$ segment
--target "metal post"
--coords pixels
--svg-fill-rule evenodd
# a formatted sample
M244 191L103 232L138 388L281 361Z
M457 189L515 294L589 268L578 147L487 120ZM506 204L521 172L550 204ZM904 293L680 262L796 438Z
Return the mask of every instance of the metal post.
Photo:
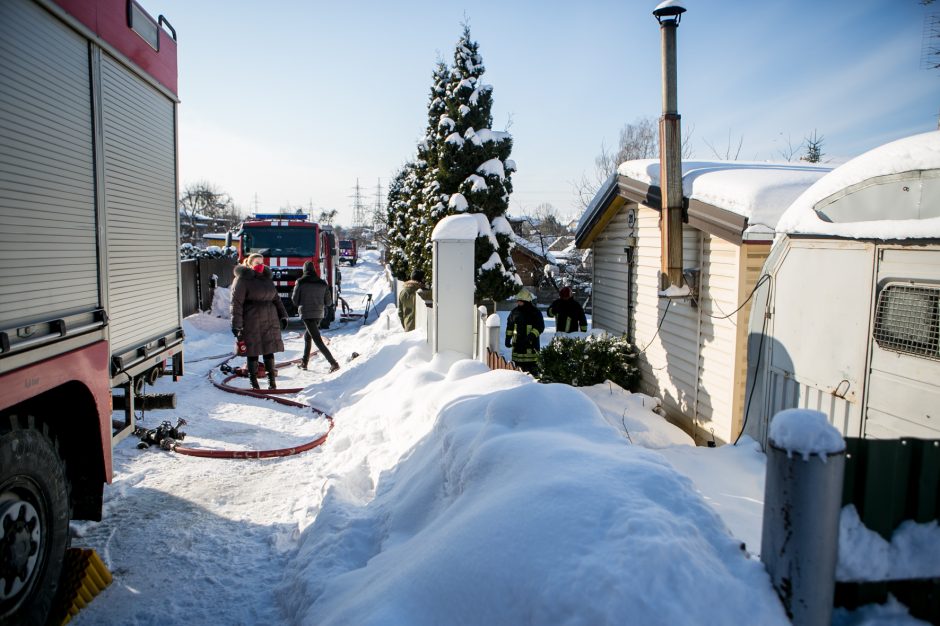
M812 454L806 459L800 454L789 454L771 439L768 444L762 536L761 558L793 624L808 625L830 625L833 605L845 457L844 451L826 454Z
M500 349L500 341L501 321L498 314L494 313L487 317L486 322L486 336L487 348L494 353L498 354ZM484 350L483 358L486 360L487 350Z
M659 123L660 137L660 161L661 215L660 219L662 252L661 257L661 271L665 288L672 284L678 286L682 285L682 242L683 200L681 162L680 118L677 107L677 67L676 34L683 8L675 6L670 9L654 11L661 27L662 61L662 116Z

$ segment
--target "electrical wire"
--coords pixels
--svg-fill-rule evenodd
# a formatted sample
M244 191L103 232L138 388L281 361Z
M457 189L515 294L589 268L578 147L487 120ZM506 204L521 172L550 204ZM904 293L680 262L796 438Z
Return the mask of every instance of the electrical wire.
M735 440L733 445L737 445L741 437L745 431L749 415L749 411L755 390L757 386L757 379L759 374L763 351L763 346L766 335L769 316L769 306L772 289L768 288L765 302L765 306L760 339L759 339L757 358L755 364L753 383L746 402L744 419L739 433ZM758 282L758 286L765 277L768 282L772 281L770 274L765 274Z
M715 316L703 311L701 312L706 316L713 319L727 319L741 310L751 299L762 284L771 278L769 274L765 274L760 277L752 290L746 299L733 311L727 315L719 316Z

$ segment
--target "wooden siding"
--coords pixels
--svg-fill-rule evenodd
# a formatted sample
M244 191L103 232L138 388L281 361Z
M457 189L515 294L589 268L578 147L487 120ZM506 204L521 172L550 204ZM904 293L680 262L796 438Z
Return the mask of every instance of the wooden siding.
M667 415L691 432L698 441L716 440L722 442L732 439L736 357L738 349L738 313L732 314L739 304L739 250L737 245L686 225L683 230L683 267L700 269L700 295L696 306L688 299L667 300L659 298L660 238L658 211L640 205L638 213L637 228L635 336L638 348L646 351L639 357L642 376L641 388L645 393L661 398ZM600 298L595 284L595 299Z
M732 436L736 438L742 427L746 405L747 367L747 344L751 310L754 303L753 299L738 312L736 323L737 327L736 342L732 420ZM738 292L742 301L749 296L762 275L764 265L771 247L771 243L745 243L739 249L739 268ZM766 292L763 288L755 297L765 297Z
M630 283L628 256L625 251L626 237L633 235L634 229L628 226L627 214L629 209L635 209L636 205L625 205L616 210L606 227L593 241L594 251L593 311L592 316L593 327L603 329L613 334L621 335L628 332L629 311L631 298L628 290Z

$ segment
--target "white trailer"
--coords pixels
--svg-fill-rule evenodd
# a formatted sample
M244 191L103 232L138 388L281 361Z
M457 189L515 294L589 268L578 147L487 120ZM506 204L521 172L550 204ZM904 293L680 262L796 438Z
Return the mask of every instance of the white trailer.
M748 345L748 376L745 433L766 444L768 420L781 409L800 407L823 411L844 436L876 438L940 438L940 132L930 132L883 145L833 170L805 192L780 219L777 238L766 261L751 312Z

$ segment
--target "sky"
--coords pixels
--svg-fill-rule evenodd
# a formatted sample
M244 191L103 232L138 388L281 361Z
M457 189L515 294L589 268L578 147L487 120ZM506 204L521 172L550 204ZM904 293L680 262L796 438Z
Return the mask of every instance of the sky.
M270 3L211 0L143 0L143 6L153 15L163 14L178 32L179 60L180 187L206 180L229 194L244 211L297 207L339 210L338 223L351 226L353 197L358 179L364 204L375 206L378 184L386 195L388 181L411 155L426 126L426 108L432 70L439 57L450 63L463 20L468 21L487 68L484 81L494 86L493 128L512 132L516 165L509 213L521 216L548 202L564 217L580 217L574 182L594 172L594 160L603 145L614 146L623 124L661 114L660 33L652 13L656 2L589 0L582 2L539 1L458 3L423 0L341 2L299 1ZM678 104L695 159L712 159L736 153L741 160L782 160L781 152L815 132L823 138L824 160L838 163L888 141L936 128L940 109L940 70L927 68L923 53L926 16L940 13L940 5L923 6L919 0L855 0L764 2L688 0L678 34Z

